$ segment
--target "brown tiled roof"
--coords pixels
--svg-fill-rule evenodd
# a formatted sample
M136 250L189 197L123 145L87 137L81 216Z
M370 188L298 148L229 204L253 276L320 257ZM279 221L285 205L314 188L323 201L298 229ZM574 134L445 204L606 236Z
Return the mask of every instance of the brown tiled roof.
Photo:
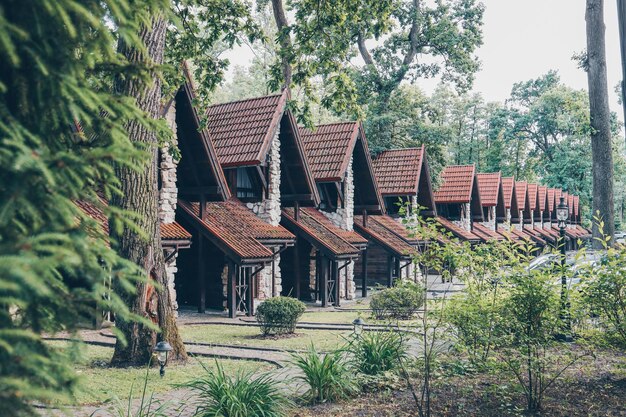
M577 218L579 215L579 196L574 196L573 204L574 206L574 214Z
M485 241L490 240L504 240L503 236L485 226L478 222L474 222L472 228L473 226L472 232L480 237Z
M553 212L555 207L556 196L557 192L556 189L552 188L548 188L547 194L548 196L548 210L549 212Z
M257 234L264 235L269 234L264 231L260 233L253 225L257 224L250 216L257 217L236 200L232 199L222 202L215 202L207 203L206 213L202 221L199 217L199 204L179 200L178 205L187 216L187 218L198 223L228 250L243 260L248 259L272 259L273 253L257 239ZM293 237L289 232L284 231ZM266 224L270 228L274 227Z
M285 107L288 94L286 90L281 94L254 98L210 106L207 111L207 127L216 150L220 164L225 167L234 166L256 165L260 164L278 127Z
M100 225L102 233L106 236L109 236L109 226L108 219L102 208L91 202L86 201L82 200L81 201L77 200L78 201L73 202L89 217L95 221ZM104 207L107 205L106 201L100 197L100 201Z
M466 165L462 166L446 166L441 174L441 185L438 190L434 193L435 197L435 202L439 204L456 203L468 203L471 201L472 189L474 181L475 169L475 165Z
M160 223L160 229L161 239L166 240L190 240L193 236L179 224L175 222L171 223Z
M360 250L341 237L338 227L332 224L324 215L313 208L300 208L299 220L295 221L293 208L285 208L283 211L283 221L288 227L292 227L305 234L312 240L317 248L328 251L332 255L336 257L355 257L359 254Z
M516 228L512 228L511 231L512 234L516 236L521 240L524 240L529 242L533 242L532 236L525 232Z
M337 226L327 217L320 211L314 208L308 207L301 207L300 211L305 213L313 218L335 234L342 238L344 240L358 248L367 244L367 240L359 234L354 231L348 231ZM287 211L293 218L293 209L287 209Z
M381 216L375 215L367 215L367 227L363 227L363 216L359 215L360 216L354 216L354 227L356 231L362 234L369 239L373 240L387 251L392 253L396 256L408 258L415 253L415 248L391 229L385 226L384 221L382 222L377 219Z
M503 192L504 196L505 206L507 208L511 208L511 204L513 196L513 187L515 183L514 178L515 177L503 177L502 180Z
M572 195L568 195L567 202L569 208L569 212L571 218L574 213L574 196Z
M540 237L545 241L553 242L553 243L557 241L554 235L546 229L540 228L541 227L537 227L532 229L533 233L534 233Z
M516 196L518 207L519 210L523 210L526 208L527 184L527 183L523 181L519 181L515 183L516 191Z
M402 224L397 220L387 215L375 215L375 220L383 225L388 229L392 231L405 240L411 244L415 244L419 243L419 239L411 233L409 231L406 226Z
M456 237L462 240L465 240L473 242L477 242L481 240L481 238L473 233L464 229L450 221L442 217L437 216L436 221L445 229L451 233Z
M375 174L381 194L386 195L416 195L417 193L420 176L424 146L420 148L414 148L387 150L379 154L373 161L373 166Z
M527 186L528 196L528 202L530 210L535 210L537 205L538 189L538 185L533 183L533 184L529 183Z
M480 173L476 174L477 179L480 193L482 206L485 207L496 206L498 201L498 195L500 188L501 176L501 172L495 173Z
M498 229L497 233L504 237L507 240L515 241L519 241L520 239L520 237L509 230L502 229Z
M300 132L304 145L305 151L313 176L316 181L342 181L350 159L357 138L359 126L359 122L342 122L317 126L316 130L312 131L305 128L300 128Z
M588 230L579 225L576 225L575 227L578 232L580 237L584 238L588 238L591 236L591 232Z
M547 193L548 189L546 186L539 186L538 189L539 206L539 210L544 211L546 211L547 207L546 206Z
M547 243L543 236L532 228L530 225L524 225L524 232L531 236L532 240L541 245L546 245Z

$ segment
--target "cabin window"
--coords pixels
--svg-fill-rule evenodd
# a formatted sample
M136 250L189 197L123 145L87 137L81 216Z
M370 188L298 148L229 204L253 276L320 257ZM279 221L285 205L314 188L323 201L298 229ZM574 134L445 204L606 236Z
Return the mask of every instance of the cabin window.
M336 183L318 183L317 186L318 191L321 200L320 204L320 208L328 212L335 212L341 203L338 192Z
M437 208L439 215L450 220L459 220L463 217L461 205L457 204L442 204L437 206Z
M236 188L237 192L237 197L244 200L257 199L261 197L261 188L257 185L258 181L253 181L253 174L249 168L237 168L237 184Z
M410 211L412 209L409 204L408 208L406 204L410 199L406 197L390 196L384 198L387 211L388 215L395 215L399 214L401 208L404 207Z

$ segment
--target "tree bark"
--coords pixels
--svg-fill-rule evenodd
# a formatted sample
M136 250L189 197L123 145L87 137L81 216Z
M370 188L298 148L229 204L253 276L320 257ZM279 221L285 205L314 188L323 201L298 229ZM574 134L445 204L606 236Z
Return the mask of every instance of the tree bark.
M117 234L113 229L112 234L118 246L117 250L121 256L141 266L145 271L148 281L136 284L136 293L123 296L131 312L151 320L161 328L159 339L168 341L173 348L169 358L176 360L186 360L187 356L177 328L169 292L163 252L161 247L160 224L158 217L158 146L156 133L148 129L136 121L129 121L128 130L131 140L146 147L151 157L143 170L134 170L124 166L116 166L116 175L120 181L122 195L114 197L112 202L115 206L138 214L137 224L147 238L128 228ZM150 359L157 337L157 333L145 325L117 317L116 326L126 338L126 345L118 339L111 364L118 366L147 364ZM121 40L117 49L132 63L162 65L167 23L162 17L153 17L152 27L142 29L140 36L146 47L147 57L138 50L128 46ZM161 111L161 81L159 76L155 73L150 84L131 78L118 81L116 87L122 93L136 98L138 107L154 119L159 119ZM117 289L119 294L126 294L123 290Z
M619 29L620 43L622 67L621 97L622 103L625 128L625 136L626 134L626 0L617 0L617 8Z
M284 81L283 88L290 88L292 81L292 68L289 56L291 53L292 45L289 33L284 33L288 30L289 24L284 10L284 6L282 0L272 0L272 7L275 21L277 26L281 47L281 63Z
M593 172L593 214L604 222L604 234L611 237L611 243L614 235L614 205L613 182L613 168L610 123L610 112L608 98L605 45L605 27L603 19L604 0L587 0L586 17L587 47L587 57L588 61L587 72L589 91ZM594 221L593 228L593 248L601 248L602 244L594 238L601 238L598 224Z

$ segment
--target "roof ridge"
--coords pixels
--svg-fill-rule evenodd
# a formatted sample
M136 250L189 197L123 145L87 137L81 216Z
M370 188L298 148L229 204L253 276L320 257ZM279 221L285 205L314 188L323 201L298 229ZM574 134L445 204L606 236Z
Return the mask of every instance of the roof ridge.
M236 100L220 103L210 104L212 105L207 106L207 110L210 108L232 104L255 100L259 100L261 99L274 97L281 96L284 94L284 90L283 92L272 94L247 98Z

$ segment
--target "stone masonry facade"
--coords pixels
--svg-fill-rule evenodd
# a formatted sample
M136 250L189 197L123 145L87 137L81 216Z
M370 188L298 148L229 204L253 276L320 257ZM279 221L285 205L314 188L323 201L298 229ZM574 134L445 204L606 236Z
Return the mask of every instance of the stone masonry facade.
M456 220L452 222L454 223L465 230L470 231L471 231L470 204L471 203L464 203L461 205L460 216L460 220Z
M496 207L494 206L490 206L492 207L488 207L487 214L487 218L482 224L489 229L495 231L496 229Z
M344 207L337 208L336 212L329 212L321 211L325 216L330 219L333 224L345 230L352 231L354 219L354 184L353 161L353 157L351 157L348 165L344 179ZM351 261L347 266L340 264L340 267L345 266L340 272L340 291L341 297L345 297L346 293L346 272L347 274L348 294L348 299L355 299L356 287L354 280L354 265ZM313 277L313 286L315 277L315 263L311 262L311 274Z
M176 114L175 103L172 103L166 115L166 121L173 133L172 138L172 144L166 144L161 150L159 165L159 172L161 184L161 188L159 191L159 219L161 223L173 223L175 219L178 189L176 184L177 180L177 162L172 156L170 152L170 146L177 146L177 137ZM177 270L176 262L177 254L166 265L166 272L168 280L168 287L174 310L176 313L178 308L175 285L175 277Z

